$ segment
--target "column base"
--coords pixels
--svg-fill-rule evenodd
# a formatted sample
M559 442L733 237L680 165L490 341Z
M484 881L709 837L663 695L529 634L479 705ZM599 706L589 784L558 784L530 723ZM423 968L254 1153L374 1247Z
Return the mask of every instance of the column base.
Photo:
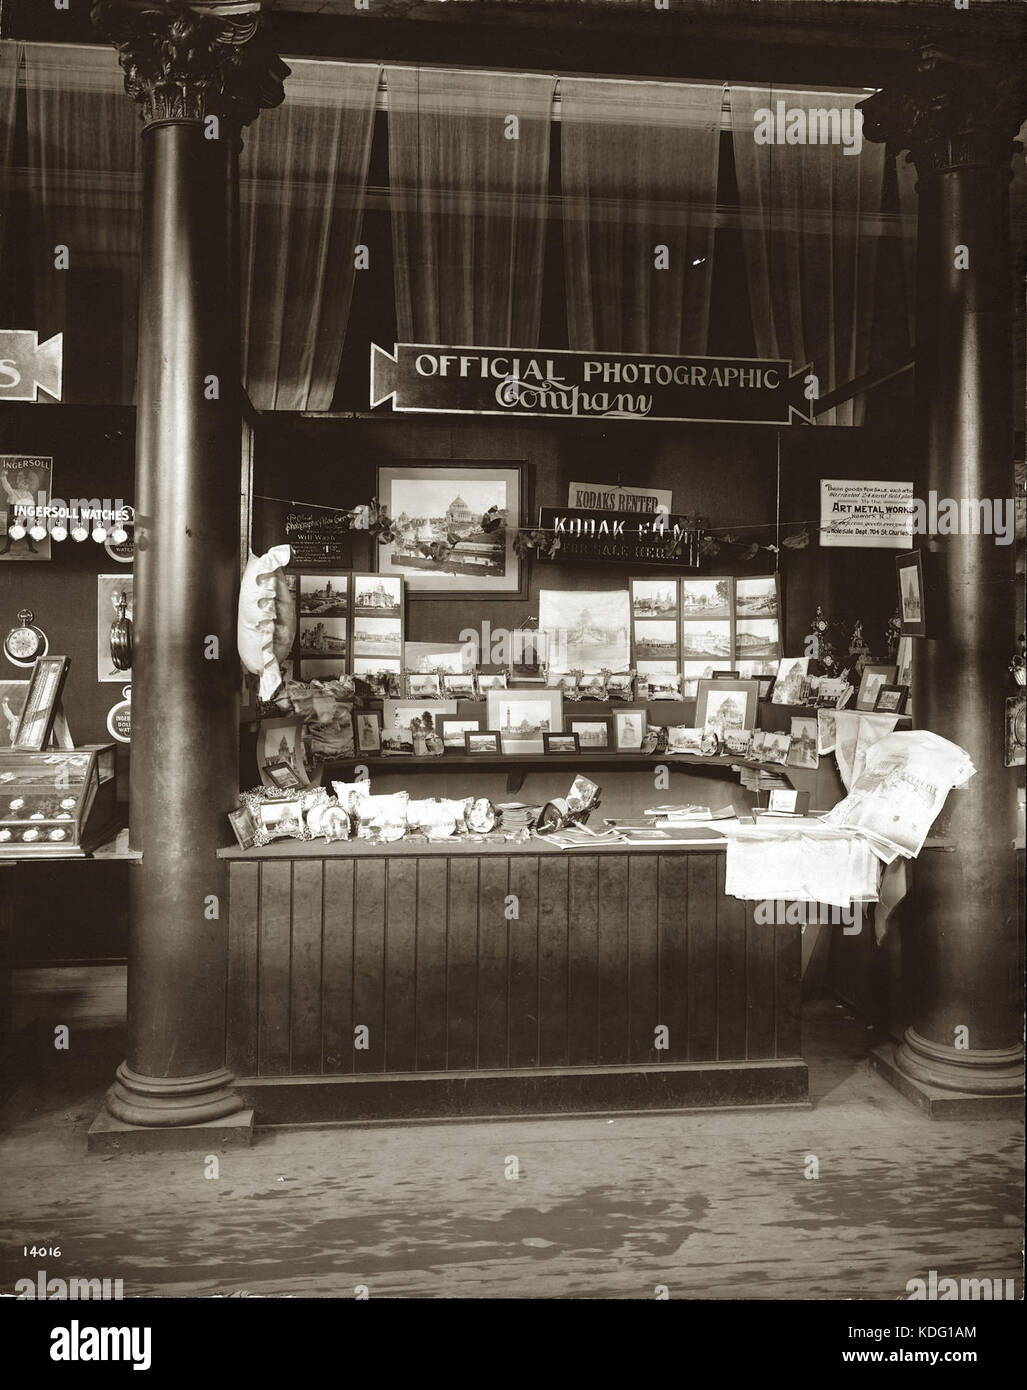
M177 1151L219 1152L224 1149L250 1147L253 1141L254 1109L244 1109L222 1118L198 1124L169 1126L137 1126L115 1119L104 1107L90 1126L87 1137L87 1152L110 1154Z
M922 1036L913 1027L907 1027L895 1054L895 1064L905 1075L928 1086L944 1091L977 1095L1022 1095L1024 1090L1024 1048L1019 1044L1004 1049L982 1050L961 1050L934 1042Z
M874 1049L869 1056L870 1070L884 1079L931 1120L963 1120L1018 1119L1023 1115L1024 1103L1022 1094L975 1094L942 1089L910 1076L897 1065L896 1053L899 1049L889 1043Z
M199 1124L224 1118L245 1109L245 1100L234 1090L235 1076L225 1067L207 1073L182 1077L152 1077L136 1073L123 1062L117 1067L116 1078L105 1098L106 1109L116 1119L128 1125L168 1127Z

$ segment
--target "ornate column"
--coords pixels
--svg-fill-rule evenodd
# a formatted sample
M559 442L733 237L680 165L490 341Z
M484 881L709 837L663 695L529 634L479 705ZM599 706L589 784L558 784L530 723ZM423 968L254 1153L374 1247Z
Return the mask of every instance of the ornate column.
M1004 706L1007 664L1015 646L1013 606L1014 545L998 544L993 534L920 537L930 586L926 598L929 636L915 641L914 708L917 723L968 749L977 770L966 790L954 790L932 833L945 845L924 851L914 869L914 1019L894 1057L895 1082L930 1110L958 1113L954 1097L1008 1097L1023 1089L1022 1019L1019 1000L1017 874L1014 848L1017 771L1004 767ZM905 90L883 90L863 103L865 135L909 152L919 174L918 263L914 446L915 494L922 499L1008 499L1012 497L1012 285L1008 188L1015 135L1027 111L1027 96L1013 53L964 44L951 52L924 44Z
M93 19L115 44L142 121L144 188L137 389L136 536L130 821L132 841L143 857L133 870L128 985L128 1052L107 1095L107 1108L115 1118L132 1125L171 1126L219 1119L244 1108L225 1065L226 875L214 851L225 842L225 812L234 806L238 787L238 667L235 639L238 574L238 464L241 430L237 282L230 260L230 231L240 132L265 107L281 103L286 69L260 34L260 3L101 0L93 6Z

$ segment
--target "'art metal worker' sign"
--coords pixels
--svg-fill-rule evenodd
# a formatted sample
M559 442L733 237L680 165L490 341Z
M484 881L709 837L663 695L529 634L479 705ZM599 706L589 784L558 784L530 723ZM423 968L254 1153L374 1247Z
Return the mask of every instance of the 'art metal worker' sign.
M371 343L370 408L391 400L394 411L405 412L514 415L545 417L790 424L795 417L811 424L816 381L808 365L791 374L789 362L773 359L663 356L659 355L395 344L392 354Z

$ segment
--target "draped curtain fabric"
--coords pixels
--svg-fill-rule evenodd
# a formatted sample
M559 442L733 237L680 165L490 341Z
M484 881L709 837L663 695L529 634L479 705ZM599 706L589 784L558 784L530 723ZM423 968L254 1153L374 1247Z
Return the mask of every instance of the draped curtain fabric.
M241 276L244 380L253 405L262 410L328 410L335 390L355 281L357 248L360 243L380 71L378 64L325 64L291 60L284 105L263 113L244 133L244 149L240 158Z
M24 50L32 243L31 256L37 327L41 339L66 328L65 296L69 272L55 267L55 247L66 246L70 269L92 268L120 272L123 342L122 399L131 400L134 380L140 234L141 176L138 125L134 103L126 97L117 56L113 49L26 43Z
M549 164L549 138L555 77L389 68L385 71L389 98L389 163L398 341L483 346L537 346L540 332Z
M757 355L790 359L795 370L812 360L822 396L869 370L874 286L885 160L885 146L864 141L859 154L846 154L841 144L756 144L757 110L775 110L778 99L789 109L853 108L862 95L730 87L729 97L746 266ZM820 424L861 424L865 399L858 397L816 418Z
M564 257L569 345L571 349L701 354L707 352L723 86L560 79Z

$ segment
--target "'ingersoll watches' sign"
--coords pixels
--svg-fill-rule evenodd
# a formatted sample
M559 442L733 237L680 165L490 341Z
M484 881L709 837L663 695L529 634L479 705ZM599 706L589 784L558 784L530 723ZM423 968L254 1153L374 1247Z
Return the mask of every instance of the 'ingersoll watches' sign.
M668 356L640 354L461 347L396 343L392 353L371 343L370 408L389 402L397 412L521 415L556 418L731 422L785 425L797 418L812 424L812 398L816 385L809 365L792 374L788 361L772 359Z
M701 531L694 517L660 514L629 514L621 512L576 509L539 508L539 528L560 540L558 550L548 552L544 546L538 549L539 559L582 559L631 562L637 564L670 564L682 568L698 568Z

